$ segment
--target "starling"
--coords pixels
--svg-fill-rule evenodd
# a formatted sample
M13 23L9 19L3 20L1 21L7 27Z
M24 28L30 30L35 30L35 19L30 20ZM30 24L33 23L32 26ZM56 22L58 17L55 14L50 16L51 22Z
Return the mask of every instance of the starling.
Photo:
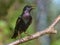
M22 33L25 32L26 32L27 28L28 28L32 21L32 15L31 17L30 13L33 8L32 6L26 5L24 8L22 13L18 18L16 22L16 24L13 36L12 37L12 38L16 38L18 35L18 31L20 35Z

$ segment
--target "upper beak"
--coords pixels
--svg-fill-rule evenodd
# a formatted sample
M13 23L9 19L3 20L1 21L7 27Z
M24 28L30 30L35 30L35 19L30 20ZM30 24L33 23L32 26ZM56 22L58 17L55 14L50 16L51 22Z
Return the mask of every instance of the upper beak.
M32 9L35 9L36 7L37 6L32 6Z

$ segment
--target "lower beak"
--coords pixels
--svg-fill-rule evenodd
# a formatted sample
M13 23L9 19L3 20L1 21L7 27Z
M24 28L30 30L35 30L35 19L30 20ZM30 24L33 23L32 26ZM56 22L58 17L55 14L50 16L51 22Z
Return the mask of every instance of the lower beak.
M32 6L32 9L35 9L35 6Z

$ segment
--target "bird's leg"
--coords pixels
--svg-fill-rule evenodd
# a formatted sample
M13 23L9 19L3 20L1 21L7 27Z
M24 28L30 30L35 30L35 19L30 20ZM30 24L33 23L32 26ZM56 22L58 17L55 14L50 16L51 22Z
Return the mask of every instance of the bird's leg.
M20 40L20 32L18 30L18 37Z
M26 32L23 32L28 36L32 36Z

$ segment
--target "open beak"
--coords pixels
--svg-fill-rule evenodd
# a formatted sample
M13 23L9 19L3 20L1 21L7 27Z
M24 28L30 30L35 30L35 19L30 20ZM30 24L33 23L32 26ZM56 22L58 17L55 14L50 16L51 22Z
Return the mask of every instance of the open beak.
M35 9L36 7L36 5L32 4L31 3L32 9Z

